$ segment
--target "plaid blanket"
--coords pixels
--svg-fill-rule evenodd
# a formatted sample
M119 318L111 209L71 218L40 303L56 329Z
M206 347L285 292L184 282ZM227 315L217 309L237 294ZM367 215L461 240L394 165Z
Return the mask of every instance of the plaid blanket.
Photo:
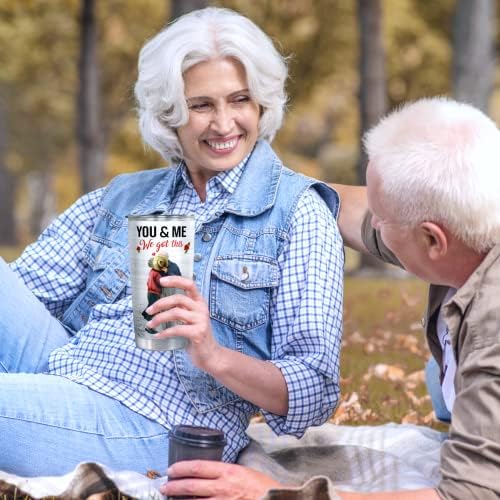
M252 439L251 444L240 455L238 462L264 472L287 484L298 485L317 475L327 476L339 489L354 491L377 491L434 487L439 481L439 465L440 445L447 435L425 427L410 425L387 424L382 426L370 426L356 427L327 424L309 429L300 440L287 436L276 437L266 424L250 424L248 433ZM60 500L81 499L147 499L151 500L164 498L159 491L159 486L166 481L166 477L151 477L128 471L114 471L98 464L83 463L66 476L26 478L0 472L0 498L38 499L47 497Z

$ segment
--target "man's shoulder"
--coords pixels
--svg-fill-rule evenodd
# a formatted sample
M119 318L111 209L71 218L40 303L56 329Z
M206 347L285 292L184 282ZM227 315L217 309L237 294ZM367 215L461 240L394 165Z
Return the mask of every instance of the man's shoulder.
M500 245L496 245L485 258L484 267L479 274L474 293L469 309L466 315L472 329L477 331L479 338L476 342L478 347L487 343L497 342L500 347Z
M500 290L500 243L490 250L489 254L485 258L487 266L486 266L482 275L482 287L486 287L491 288L496 290Z
M467 330L467 335L474 337L472 347L476 348L492 342L500 342L500 244L490 250L476 269L458 290L452 300L458 309L463 325ZM432 288L437 289L434 285Z

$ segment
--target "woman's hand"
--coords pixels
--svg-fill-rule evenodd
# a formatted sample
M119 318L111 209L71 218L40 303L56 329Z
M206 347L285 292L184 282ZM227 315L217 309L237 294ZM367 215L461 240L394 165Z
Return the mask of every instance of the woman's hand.
M160 281L162 287L181 288L186 294L179 293L159 299L145 311L154 316L146 325L152 329L167 321L179 321L183 323L166 329L156 334L156 338L179 336L187 338L190 342L186 350L193 364L216 379L220 383L244 399L267 411L283 416L288 413L288 388L284 377L279 368L268 361L260 360L219 344L213 335L208 307L193 281L179 276L162 277Z
M255 470L238 465L212 461L193 460L175 463L168 470L169 481L160 487L161 494L169 496L209 497L213 499L226 499L253 500L261 498L270 489L284 487L266 475Z
M212 333L210 318L208 307L204 299L197 289L196 284L192 280L179 276L162 277L160 281L162 287L177 288L184 290L185 294L179 293L159 299L145 311L155 317L146 326L154 328L162 323L172 321L179 321L183 323L166 329L155 335L156 339L174 336L181 336L187 338L190 342L186 349L194 365L205 371L210 371L210 367L217 359L218 351L222 348L215 339Z

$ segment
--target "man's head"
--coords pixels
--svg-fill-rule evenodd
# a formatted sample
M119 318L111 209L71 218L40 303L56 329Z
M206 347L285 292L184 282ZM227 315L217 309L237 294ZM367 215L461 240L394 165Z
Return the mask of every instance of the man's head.
M387 116L367 134L364 140L369 159L369 170L379 178L379 193L383 198L385 206L399 222L416 224L426 220L442 224L471 248L484 252L500 241L500 133L493 121L471 106L443 98L428 98L409 104Z
M500 169L498 163L500 155L500 133L493 121L471 106L443 98L429 98L404 106L386 117L365 136L365 144L369 160L367 179L369 205L374 214L374 225L381 224L384 241L405 265L404 258L412 259L414 255L402 256L397 254L407 250L408 240L424 246L434 242L441 245L429 247L427 251L447 252L450 241L455 240L461 242L465 248L478 254L485 253L500 241Z

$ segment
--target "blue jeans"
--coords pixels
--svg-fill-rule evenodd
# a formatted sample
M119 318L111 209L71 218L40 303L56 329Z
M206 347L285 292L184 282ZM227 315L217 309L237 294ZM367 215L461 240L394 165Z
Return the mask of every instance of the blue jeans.
M59 376L47 374L49 353L53 350L66 344L69 338L66 331L0 258L0 470L26 476L66 474L82 461L94 461L115 469L133 470L143 474L151 469L165 475L168 459L168 430L155 422L135 413L120 403L87 387Z
M427 389L431 397L433 409L437 419L444 422L451 422L451 414L447 408L443 398L442 390L440 382L440 368L435 359L431 356L426 365L425 370L425 374Z

